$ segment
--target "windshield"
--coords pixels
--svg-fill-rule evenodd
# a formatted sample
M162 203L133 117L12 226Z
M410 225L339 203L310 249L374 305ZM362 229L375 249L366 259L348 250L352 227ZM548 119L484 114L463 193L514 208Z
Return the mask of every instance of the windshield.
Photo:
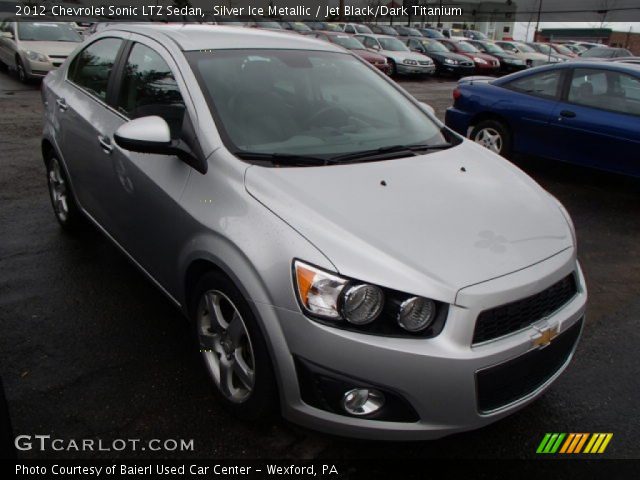
M358 33L369 34L373 33L371 29L368 27L364 25L355 25L354 27L356 32Z
M35 23L17 22L17 29L18 39L24 41L49 41L72 42L82 42L82 37L67 23Z
M361 42L355 38L351 36L345 35L335 35L330 37L330 40L334 43L351 50L361 50L365 48Z
M458 45L460 50L469 53L478 53L479 51L477 48L466 42L458 42L457 45Z
M546 54L551 54L555 53L553 49L548 45L544 44L537 44L537 46L540 52Z
M586 51L581 54L581 57L604 58L611 58L615 56L615 50L607 48L593 48Z
M568 55L572 55L573 54L571 50L566 47L562 45L554 45L553 48L558 52L562 54Z
M338 25L330 23L324 23L323 25L323 29L326 31L332 31L341 32L342 30Z
M427 36L431 38L446 38L442 33L436 30L430 29L424 29L420 31L422 32L424 36Z
M514 44L521 52L530 53L536 53L536 50L529 46L525 44L521 43L514 43Z
M393 146L424 144L441 146L456 138L435 123L417 106L386 80L349 54L318 51L254 49L250 50L235 49L186 52L227 148L238 156L251 152L256 154L285 156L289 155L310 156L329 159L339 156Z
M380 29L384 34L389 35L397 36L399 34L398 33L393 27L385 26L379 26Z
M497 45L490 43L486 42L481 44L483 45L483 46L487 52L492 53L497 53L499 54L506 53L502 48Z
M419 42L424 46L427 51L436 53L439 52L444 53L448 53L449 51L445 46L438 42L434 41L428 41L422 40L424 41Z
M470 30L469 33L470 34L472 38L480 40L485 40L488 38L484 33L477 31Z
M417 29L408 27L397 27L396 30L399 33L404 36L412 36L421 37L422 35Z
M279 23L271 21L260 21L256 23L258 27L268 29L282 29L282 27Z
M381 45L383 50L394 51L409 51L408 47L399 40L394 38L389 38L379 37L378 40Z

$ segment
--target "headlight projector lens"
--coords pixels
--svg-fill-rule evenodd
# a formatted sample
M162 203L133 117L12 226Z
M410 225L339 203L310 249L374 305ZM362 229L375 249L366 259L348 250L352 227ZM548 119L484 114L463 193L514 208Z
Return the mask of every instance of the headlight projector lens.
M435 317L436 309L434 301L432 300L420 297L411 297L402 303L398 314L397 321L401 328L413 333L419 332L430 326Z
M364 325L371 322L377 318L381 312L384 304L384 296L382 290L378 287L371 285L361 284L349 288L344 295L342 311L344 318L349 322L356 325Z

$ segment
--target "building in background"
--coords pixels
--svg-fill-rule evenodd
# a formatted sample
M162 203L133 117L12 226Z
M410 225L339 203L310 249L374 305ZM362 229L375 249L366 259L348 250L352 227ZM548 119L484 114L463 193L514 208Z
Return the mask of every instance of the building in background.
M560 41L573 40L597 43L601 43L608 46L626 48L636 55L640 56L640 33L634 32L630 28L626 31L615 31L610 28L543 28L537 35L538 40L543 41Z

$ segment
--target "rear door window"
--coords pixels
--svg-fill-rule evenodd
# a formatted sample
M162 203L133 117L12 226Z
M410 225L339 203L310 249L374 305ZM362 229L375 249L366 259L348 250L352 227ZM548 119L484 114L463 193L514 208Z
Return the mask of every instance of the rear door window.
M505 85L506 88L519 92L547 98L555 98L559 96L559 90L561 83L561 71L555 70L526 76L512 81Z
M113 38L104 38L93 43L80 52L73 60L69 68L68 79L81 88L102 101L106 101L107 89L110 76L118 53L123 43L123 39Z

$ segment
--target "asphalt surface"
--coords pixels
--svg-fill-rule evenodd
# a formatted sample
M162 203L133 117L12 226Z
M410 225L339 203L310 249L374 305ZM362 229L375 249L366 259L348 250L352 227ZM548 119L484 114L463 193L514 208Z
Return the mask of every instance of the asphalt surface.
M215 403L188 326L176 309L102 236L93 230L75 237L60 232L49 203L40 151L41 107L38 85L24 86L0 71L0 375L4 383L15 434L46 434L65 439L93 438L194 439L195 452L178 453L124 452L118 454L24 451L20 458L102 456L141 457L191 456L205 458L379 458L428 457L519 458L534 457L536 446L546 432L614 432L605 456L609 458L640 458L639 388L640 303L640 182L534 159L518 161L519 165L566 205L574 220L578 235L580 258L587 277L590 296L585 332L569 369L540 400L511 417L480 430L429 442L394 443L345 440L301 429L277 418L258 425L237 421ZM450 102L453 83L430 80L402 84L420 100L431 103L440 117Z

